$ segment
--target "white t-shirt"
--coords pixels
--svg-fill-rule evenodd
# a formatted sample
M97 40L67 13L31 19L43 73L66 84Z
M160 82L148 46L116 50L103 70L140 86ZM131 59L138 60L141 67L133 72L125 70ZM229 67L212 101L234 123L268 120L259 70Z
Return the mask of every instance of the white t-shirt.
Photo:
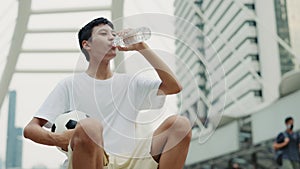
M165 100L165 96L157 96L157 92L161 82L160 80L152 80L140 77L141 76L131 76L124 74L114 74L112 78L105 80L98 80L91 77L85 73L79 73L65 79L60 82L50 94L38 111L35 116L36 117L44 119L51 123L53 123L57 116L68 111L76 110L84 112L93 118L97 118L102 124L104 128L103 132L104 148L106 152L114 154L126 154L131 153L135 146L135 121L140 110L149 109L157 109L162 107Z

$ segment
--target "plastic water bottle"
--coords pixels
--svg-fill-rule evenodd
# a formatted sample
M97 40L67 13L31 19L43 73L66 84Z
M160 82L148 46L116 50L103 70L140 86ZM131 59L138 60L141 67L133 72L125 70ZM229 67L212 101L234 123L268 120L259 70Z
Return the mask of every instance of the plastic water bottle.
M126 46L134 44L148 40L151 36L151 30L149 28L145 27L141 27L131 30L125 34L125 35L121 37L122 36L117 36L115 37L113 42L113 46Z

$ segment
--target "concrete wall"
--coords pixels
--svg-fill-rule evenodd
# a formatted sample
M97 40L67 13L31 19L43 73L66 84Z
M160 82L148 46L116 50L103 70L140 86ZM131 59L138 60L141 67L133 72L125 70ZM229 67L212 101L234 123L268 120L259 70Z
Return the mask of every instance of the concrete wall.
M199 162L212 158L219 156L236 151L239 149L239 136L238 134L239 132L237 120L215 131L209 140L202 144L199 143L199 139L197 138L193 140L192 140L189 151L188 156L186 161L186 165L189 165L194 163Z
M295 130L299 130L300 128L300 95L300 91L297 91L297 92L282 98L269 106L251 116L252 124L253 144L257 144L263 141L274 138L280 131L284 131L286 128L284 123L284 119L288 116L292 116L294 119L294 126Z
M276 23L275 13L274 0L256 0L255 3L257 18L257 26L258 38L259 54L261 73L263 80L264 86L263 91L263 97L265 102L271 101L279 97L278 88L281 76L280 67L280 60L279 53L278 44L276 40L277 36Z

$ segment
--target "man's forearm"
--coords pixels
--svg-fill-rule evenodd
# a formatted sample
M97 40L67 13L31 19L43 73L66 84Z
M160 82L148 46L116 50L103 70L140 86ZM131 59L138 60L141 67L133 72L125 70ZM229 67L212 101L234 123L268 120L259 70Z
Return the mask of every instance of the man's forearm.
M60 138L59 135L60 134L53 133L48 131L41 127L48 121L42 120L44 119L33 118L29 123L24 129L24 137L29 139L37 143L44 144L44 145L57 146L58 143Z
M24 137L29 139L37 143L47 145L53 146L56 145L55 133L52 133L46 130L41 127L35 126L35 124L31 124L27 126L26 127L24 130Z
M174 94L180 92L182 88L180 84L171 70L167 64L154 53L151 49L147 47L146 49L138 51L145 57L145 58L154 68L158 74L158 75L162 81L162 88L165 89L164 94Z
M289 142L284 142L280 143L274 143L274 145L273 146L275 150L281 149L281 148L286 146L288 143Z

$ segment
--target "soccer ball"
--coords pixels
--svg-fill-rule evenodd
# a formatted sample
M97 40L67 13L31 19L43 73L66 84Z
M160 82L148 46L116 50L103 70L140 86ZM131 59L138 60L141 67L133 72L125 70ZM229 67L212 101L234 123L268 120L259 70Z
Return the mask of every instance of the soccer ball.
M62 114L58 116L55 120L53 125L52 126L51 131L55 133L61 133L69 129L74 129L78 121L79 121L88 117L87 114L77 110L72 110L74 111L69 111ZM60 151L66 154L67 152L63 150L59 147L57 147Z

